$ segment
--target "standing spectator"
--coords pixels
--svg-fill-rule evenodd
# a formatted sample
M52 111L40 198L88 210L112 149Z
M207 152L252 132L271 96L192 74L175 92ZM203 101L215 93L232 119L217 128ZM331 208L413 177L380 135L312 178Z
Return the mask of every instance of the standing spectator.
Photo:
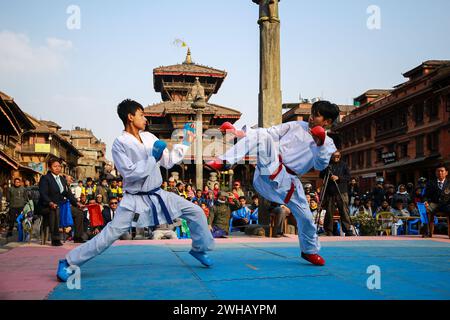
M14 178L14 184L9 190L7 194L7 202L9 202L9 221L8 226L7 237L11 237L17 217L19 216L21 212L28 200L27 198L27 194L26 190L24 186L22 186L22 181L18 178Z
M238 181L237 180L234 184L234 188L236 189L236 192L238 196L238 198L241 197L245 196L245 193L241 186L241 183Z
M395 206L395 205L399 199L402 200L403 204L403 208L406 208L408 204L411 200L410 196L408 193L404 184L400 184L398 188L397 193L393 195L392 199L391 206Z
M210 191L208 186L206 185L205 184L202 194L203 198L206 199L209 193L209 191Z
M81 205L73 206L75 205L71 204L71 211L72 217L74 224L74 237L73 239L74 243L84 243L83 235L85 234L84 219L84 214L82 210L81 209ZM74 182L74 178L73 177L69 175L65 175L66 180L69 188L73 195L75 195L75 190L71 188L70 187L73 182ZM39 189L37 188L38 193L39 193Z
M106 205L109 203L109 190L108 183L106 178L101 179L101 183L98 187L96 191L96 196L101 195L102 197L102 202L105 206Z
M122 195L123 197L123 182L122 178L118 178L120 179L117 179L118 191L118 195Z
M112 221L114 217L118 207L118 199L116 198L113 198L109 199L109 207L107 206L104 207L102 211L103 220L104 222L104 226L105 226L110 222Z
M171 192L175 192L176 194L176 183L174 177L170 177L168 181L168 189L167 191Z
M114 198L112 197L118 198L121 193L122 193L118 185L118 181L117 179L113 179L111 182L111 186L109 187L108 194L108 198Z
M187 197L190 201L191 200L195 197L195 193L191 184L188 184L186 187L186 191Z
M78 181L78 185L79 186L75 187L75 198L78 200L76 201L80 201L81 196L83 192L83 181L81 180Z
M394 196L395 194L395 187L393 185L389 184L387 187L387 192L386 190L385 196L386 200L392 205Z
M351 178L348 188L348 190L349 204L352 205L354 201L355 197L359 195L359 187L355 178Z
M217 203L214 207L212 207L209 214L208 221L209 227L212 233L214 238L219 238L224 237L228 235L229 227L229 223L231 215L231 211L230 206L227 200L227 192L221 191L218 198Z
M64 177L60 176L61 170L62 168L60 160L56 158L50 158L48 164L49 172L40 179L39 186L40 195L39 206L44 219L44 226L49 226L52 242L52 246L61 246L61 234L59 228L59 211L57 210L61 203L62 203L68 199L73 206L79 206L74 196L70 191L66 181ZM80 228L80 226L75 226L75 229Z
M320 173L320 177L324 179L327 174L331 174L324 195L324 203L323 207L326 208L326 214L324 224L324 228L327 236L333 236L334 223L333 216L337 203L337 208L338 208L343 230L347 236L355 236L351 228L351 223L348 214L348 184L351 177L347 164L341 160L341 155L339 151L336 151L332 156L328 168L324 170Z
M217 200L220 192L220 187L219 183L215 183L213 188L214 198L216 200Z
M86 183L86 187L83 188L83 193L86 195L88 203L91 200L95 200L95 198L96 186L95 186L93 181L92 178L88 177Z
M382 180L377 180L377 183L375 187L372 192L372 196L374 208L375 211L381 206L382 202L386 199L385 195L385 191L383 187Z

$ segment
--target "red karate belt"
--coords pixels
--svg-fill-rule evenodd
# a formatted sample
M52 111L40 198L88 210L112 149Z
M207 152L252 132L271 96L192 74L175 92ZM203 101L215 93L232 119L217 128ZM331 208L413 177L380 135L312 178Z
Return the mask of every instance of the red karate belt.
M271 176L269 176L269 179L273 181L279 174L282 170L283 166L284 166L287 172L292 175L296 176L296 173L285 165L283 164L281 155L279 155L279 166ZM285 198L284 203L287 204L290 200L295 190L295 186L294 182L291 182L291 186Z

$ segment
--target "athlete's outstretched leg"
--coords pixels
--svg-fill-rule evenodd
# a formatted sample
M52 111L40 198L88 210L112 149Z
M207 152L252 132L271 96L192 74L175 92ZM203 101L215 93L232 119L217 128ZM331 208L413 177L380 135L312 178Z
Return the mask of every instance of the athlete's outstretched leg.
M89 241L74 249L67 254L66 258L69 264L72 265L80 266L89 260L105 251L110 246L122 235L128 231L131 225L132 220L134 216L134 213L122 207L119 207L112 221L106 225L106 227L97 235Z

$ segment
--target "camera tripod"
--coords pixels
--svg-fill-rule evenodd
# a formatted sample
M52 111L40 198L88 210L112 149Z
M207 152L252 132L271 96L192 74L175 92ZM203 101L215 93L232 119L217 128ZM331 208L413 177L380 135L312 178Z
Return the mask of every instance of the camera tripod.
M331 179L331 177L333 175L332 171L330 167L327 167L326 171L327 171L325 176L324 179L324 184L322 189L320 193L320 201L318 207L318 212L316 220L317 230L318 233L321 215L323 209L323 205L324 197L326 194L326 190L330 181L330 179L332 180L336 187L338 191L339 196L343 204L344 212L343 214L348 216L350 223L351 227L353 230L356 236L359 236L359 234L353 223L353 222L349 213L348 206L347 206L343 196L336 181Z

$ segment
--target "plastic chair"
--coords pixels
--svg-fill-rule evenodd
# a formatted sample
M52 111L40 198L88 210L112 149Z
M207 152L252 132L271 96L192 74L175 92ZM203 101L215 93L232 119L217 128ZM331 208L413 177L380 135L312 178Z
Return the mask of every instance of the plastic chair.
M389 212L379 212L376 216L376 221L381 223L380 224L380 228L379 226L378 233L379 231L381 236L384 233L389 236L391 233L392 225L394 224L395 220L393 213Z

